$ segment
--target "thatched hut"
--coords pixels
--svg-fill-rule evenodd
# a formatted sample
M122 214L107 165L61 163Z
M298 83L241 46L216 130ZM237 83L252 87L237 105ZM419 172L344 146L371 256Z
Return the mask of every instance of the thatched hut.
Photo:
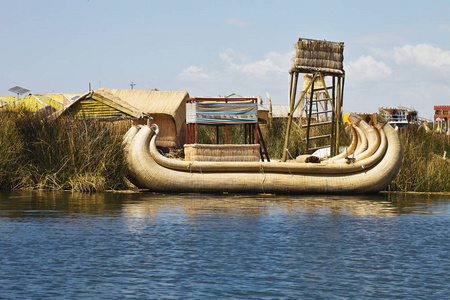
M96 91L90 91L74 101L62 111L59 115L69 115L79 118L90 118L114 120L132 119L137 124L141 124L146 122L145 116L148 115L153 118L152 123L156 123L160 129L160 134L157 140L157 145L164 147L180 147L184 144L186 137L186 100L189 96L188 92L182 91L133 90L127 89L112 89L102 88Z

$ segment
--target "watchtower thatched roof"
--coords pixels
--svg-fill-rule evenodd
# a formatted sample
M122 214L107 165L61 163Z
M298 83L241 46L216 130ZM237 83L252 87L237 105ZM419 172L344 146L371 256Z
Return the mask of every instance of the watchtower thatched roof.
M332 42L324 40L318 40L299 38L296 44L296 52L292 60L294 62L290 72L297 72L306 73L321 72L333 75L342 75L345 73L343 67L343 58L344 42Z

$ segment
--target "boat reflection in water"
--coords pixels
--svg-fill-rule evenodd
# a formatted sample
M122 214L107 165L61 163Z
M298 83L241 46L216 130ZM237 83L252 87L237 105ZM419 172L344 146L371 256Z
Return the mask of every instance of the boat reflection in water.
M311 212L336 215L345 214L387 217L394 215L413 213L428 213L444 202L447 196L438 195L402 194L353 195L349 196L335 195L317 195L299 196L264 194L242 194L197 194L193 193L183 194L131 193L115 193L81 194L77 193L23 191L10 193L0 193L1 210L7 212L10 217L23 215L31 212L44 214L52 210L54 216L59 213L68 214L92 214L97 215L122 214L126 217L152 219L169 212L179 215L183 214L187 219L195 219L199 215L224 214L252 218L265 214L290 215Z
M399 214L418 213L429 213L433 207L440 204L441 197L437 197L422 195L383 194L377 195L337 196L296 196L258 195L231 195L201 194L169 195L157 194L141 195L140 201L125 206L123 210L124 214L132 219L141 219L156 220L159 215L166 215L170 210L174 214L181 215L188 221L195 221L198 217L221 214L229 216L238 216L244 218L257 218L262 215L294 216L298 214L308 213L340 215L347 214L365 216L391 217Z

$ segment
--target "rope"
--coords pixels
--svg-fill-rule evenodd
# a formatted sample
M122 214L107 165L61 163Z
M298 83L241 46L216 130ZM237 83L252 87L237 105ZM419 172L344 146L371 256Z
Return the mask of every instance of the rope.
M263 179L261 183L262 188L262 192L265 193L264 186L265 181L266 177L264 171L263 165L261 163L260 166L260 172L262 173L263 177Z
M291 183L294 184L294 174L291 173L293 172L291 172L289 167L289 163L287 164L286 165L288 170L291 176ZM294 159L287 148L286 147L286 151L293 161L293 159Z
M286 147L286 151L291 158L293 161L294 159L287 148Z

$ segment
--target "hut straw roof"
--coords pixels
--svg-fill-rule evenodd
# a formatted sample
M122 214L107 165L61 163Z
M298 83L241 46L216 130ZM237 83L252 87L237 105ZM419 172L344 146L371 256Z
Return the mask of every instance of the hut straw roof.
M132 106L137 108L141 112L148 114L166 114L175 118L180 106L189 96L187 91L168 91L146 90L115 89L114 89L102 88L96 91L100 93L105 92L115 96Z
M106 92L119 98L123 101L137 108L142 113L151 115L154 114L171 116L175 121L177 133L184 127L186 116L186 99L190 98L187 91L169 91L147 90L114 89L101 88L97 92Z

